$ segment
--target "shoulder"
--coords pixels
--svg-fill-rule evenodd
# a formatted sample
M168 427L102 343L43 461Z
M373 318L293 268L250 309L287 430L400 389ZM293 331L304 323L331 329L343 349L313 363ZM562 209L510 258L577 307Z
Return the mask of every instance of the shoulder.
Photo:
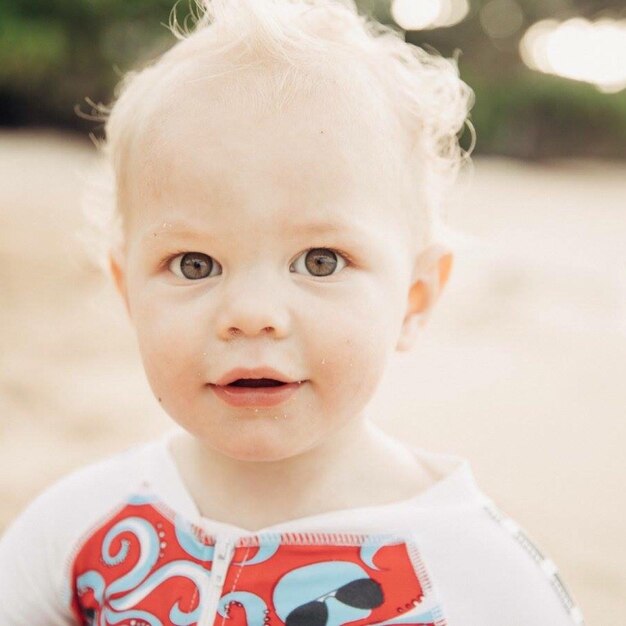
M17 518L45 515L49 525L59 520L64 527L68 527L68 521L86 519L114 505L121 497L134 489L142 480L143 460L153 444L149 444L137 444L107 457L74 470L53 483L34 499Z
M52 537L64 537L77 530L81 524L89 524L90 520L103 513L140 484L143 472L144 460L154 443L134 445L126 449L73 471L54 482L29 503L9 525L2 539L19 532L29 532L32 538L42 535Z
M481 497L471 506L463 506L455 514L438 519L438 525L423 536L426 561L431 564L436 586L440 588L444 607L448 608L450 624L477 623L494 626L505 623L509 626L532 624L536 626L570 626L584 624L582 614L567 590L555 564L514 520L508 516L488 497L481 493Z
M144 456L149 455L154 443L134 445L120 452L76 470L58 480L36 497L10 524L0 539L0 596L20 598L19 606L1 606L0 611L0 623L12 625L31 622L57 624L71 623L67 608L70 592L66 569L69 559L87 529L95 524L123 502L141 483ZM28 599L24 598L23 589L31 589Z
M515 600L520 615L528 615L530 619L534 617L533 623L539 624L570 625L584 623L582 613L565 586L556 564L537 544L519 524L505 513L490 498L485 497L483 503L483 511L492 526L492 533L499 541L493 541L492 556L493 560L502 559L503 568L500 577L503 581L502 585Z

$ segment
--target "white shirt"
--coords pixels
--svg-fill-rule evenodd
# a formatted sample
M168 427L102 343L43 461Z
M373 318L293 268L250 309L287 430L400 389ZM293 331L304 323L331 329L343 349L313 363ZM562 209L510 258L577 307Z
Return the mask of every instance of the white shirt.
M385 505L338 510L286 521L255 531L202 517L181 478L168 447L175 430L154 441L138 445L66 476L42 493L13 521L0 541L0 625L5 626L53 626L84 624L138 626L183 625L222 626L228 616L228 626L351 626L405 624L443 626L570 626L583 623L582 615L563 586L553 562L540 552L513 520L505 516L477 486L468 461L460 457L410 448L420 462L444 468L444 475L436 484L406 500Z

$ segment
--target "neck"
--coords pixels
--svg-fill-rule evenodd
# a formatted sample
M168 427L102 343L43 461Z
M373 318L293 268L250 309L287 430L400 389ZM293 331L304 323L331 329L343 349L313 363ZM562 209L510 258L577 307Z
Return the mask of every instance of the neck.
M246 492L257 493L264 491L275 491L276 485L288 491L292 485L295 490L299 490L304 482L323 481L326 476L335 474L342 467L355 467L356 456L367 459L367 452L373 447L374 431L378 429L369 419L360 417L350 421L323 442L296 455L273 461L248 461L231 458L187 435L194 461L201 473L210 471L214 477L217 474L224 483Z
M389 492L389 482L407 492L407 479L411 482L411 490L415 482L415 470L410 459L410 453L366 417L358 416L320 444L295 456L273 461L241 461L224 455L204 445L187 433L182 433L176 444L175 458L192 497L203 515L250 528L264 527L277 521L300 517L331 510L368 504L372 496L371 490ZM389 470L397 472L401 464L412 475L389 476ZM386 490L381 488L386 481Z

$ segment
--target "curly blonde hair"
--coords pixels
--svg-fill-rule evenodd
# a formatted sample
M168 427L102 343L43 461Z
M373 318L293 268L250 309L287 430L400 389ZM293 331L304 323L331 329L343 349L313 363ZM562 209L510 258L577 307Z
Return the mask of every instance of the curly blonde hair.
M246 105L257 110L278 110L292 94L314 88L323 76L333 75L338 99L344 99L358 84L368 84L367 93L380 104L373 111L393 111L409 152L403 156L408 177L415 182L415 210L419 223L419 247L445 237L446 228L441 212L443 193L455 180L462 164L469 161L475 134L468 115L474 101L473 90L460 79L457 62L405 42L402 33L359 13L353 0L194 0L197 11L193 28L181 27L175 16L175 6L170 14L169 28L178 41L167 51L144 67L127 72L116 87L114 102L108 106L92 104L105 122L105 141L96 144L103 157L100 167L87 186L83 206L90 232L98 234L89 241L89 249L96 254L98 265L106 270L108 249L123 239L124 221L120 191L126 170L124 159L132 139L149 128L150 113L159 112L176 98L176 89L160 89L178 76L190 72L207 80L229 75L239 98L245 97ZM272 80L254 85L258 91L246 93L245 81L236 81L245 71L263 65L274 69ZM472 145L467 151L461 148L458 141L466 123L471 133ZM373 126L380 122L378 118L370 121Z

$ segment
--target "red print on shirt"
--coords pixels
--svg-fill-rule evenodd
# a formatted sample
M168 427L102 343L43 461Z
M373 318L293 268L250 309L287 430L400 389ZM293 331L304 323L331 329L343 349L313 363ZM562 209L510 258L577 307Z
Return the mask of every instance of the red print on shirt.
M138 495L131 499L84 538L72 562L72 611L81 625L166 626L256 626L336 626L395 625L446 626L415 544L393 535L360 535L340 533L265 533L237 538L214 615L205 615L213 581L211 577L216 539L174 513L152 496Z

